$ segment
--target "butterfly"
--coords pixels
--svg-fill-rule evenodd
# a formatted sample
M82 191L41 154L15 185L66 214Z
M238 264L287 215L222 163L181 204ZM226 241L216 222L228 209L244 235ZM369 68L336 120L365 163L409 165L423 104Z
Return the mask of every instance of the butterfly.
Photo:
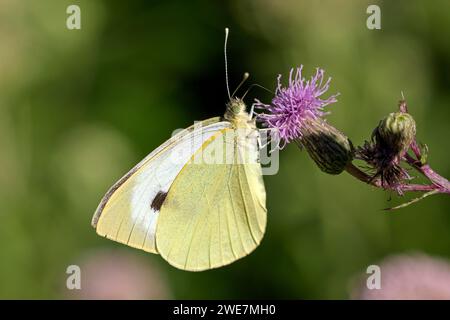
M259 158L259 132L254 118L246 110L244 100L230 96L224 117L212 118L183 130L164 143L146 157L110 188L101 201L92 219L92 225L98 234L109 239L152 253L159 254L171 265L182 270L199 271L216 268L227 265L251 253L260 243L265 232L267 216L265 190Z

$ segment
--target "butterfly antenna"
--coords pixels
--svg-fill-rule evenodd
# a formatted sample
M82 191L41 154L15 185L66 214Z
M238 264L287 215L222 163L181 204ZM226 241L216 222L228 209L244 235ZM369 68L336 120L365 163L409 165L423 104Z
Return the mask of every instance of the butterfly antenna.
M227 43L229 31L229 28L225 28L225 33L224 50L225 68L225 72L226 86L229 99L231 100L230 89L229 90L228 72L227 53Z
M274 92L261 85L257 84L253 84L249 86L249 87L243 96L242 99L246 98L245 97L253 87L258 87L263 89L269 92L270 93L274 94Z
M249 78L249 73L247 72L245 72L241 81L239 85L238 85L234 91L231 96L233 97L246 80Z

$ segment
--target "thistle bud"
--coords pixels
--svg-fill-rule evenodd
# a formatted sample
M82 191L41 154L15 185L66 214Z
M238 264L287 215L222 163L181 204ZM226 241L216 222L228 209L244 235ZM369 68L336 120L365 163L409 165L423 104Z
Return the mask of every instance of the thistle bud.
M382 120L377 128L375 133L378 143L383 144L391 149L394 154L402 154L406 152L413 141L416 133L416 127L414 119L410 114L402 112L396 112L388 115L386 118Z
M350 140L341 132L320 118L314 119L307 119L304 124L302 131L302 136L298 140L301 145L305 147L308 153L322 171L329 174L340 174L345 168L348 163L353 160L354 149Z

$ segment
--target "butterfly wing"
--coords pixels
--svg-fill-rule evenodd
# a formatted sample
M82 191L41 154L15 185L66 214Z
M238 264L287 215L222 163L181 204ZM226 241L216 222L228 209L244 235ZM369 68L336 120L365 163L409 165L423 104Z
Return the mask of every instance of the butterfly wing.
M170 186L182 168L191 157L194 152L201 147L203 143L219 130L230 126L229 122L219 122L219 118L213 118L190 127L174 136L151 153L132 169L114 185L109 190L100 203L92 220L92 224L96 229L97 233L108 238L149 252L156 253L155 239L156 225L161 205Z
M247 255L258 246L264 234L266 223L265 190L258 155L256 139L249 139L247 134L233 129L224 129L209 138L180 172L171 187L161 209L156 232L156 241L158 252L172 265L183 270L198 271L224 266ZM223 161L226 163L212 163L205 159L205 155L218 154L226 145L226 156L230 156L229 150L233 150L232 155L233 161Z

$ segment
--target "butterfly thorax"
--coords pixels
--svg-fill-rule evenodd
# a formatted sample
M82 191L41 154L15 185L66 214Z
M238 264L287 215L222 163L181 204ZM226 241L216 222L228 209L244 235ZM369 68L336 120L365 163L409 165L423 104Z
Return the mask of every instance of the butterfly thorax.
M229 121L236 128L256 128L255 120L249 119L249 115L246 110L246 106L242 99L236 98L231 98L229 103L227 103L226 107L226 111L224 115L224 118Z

